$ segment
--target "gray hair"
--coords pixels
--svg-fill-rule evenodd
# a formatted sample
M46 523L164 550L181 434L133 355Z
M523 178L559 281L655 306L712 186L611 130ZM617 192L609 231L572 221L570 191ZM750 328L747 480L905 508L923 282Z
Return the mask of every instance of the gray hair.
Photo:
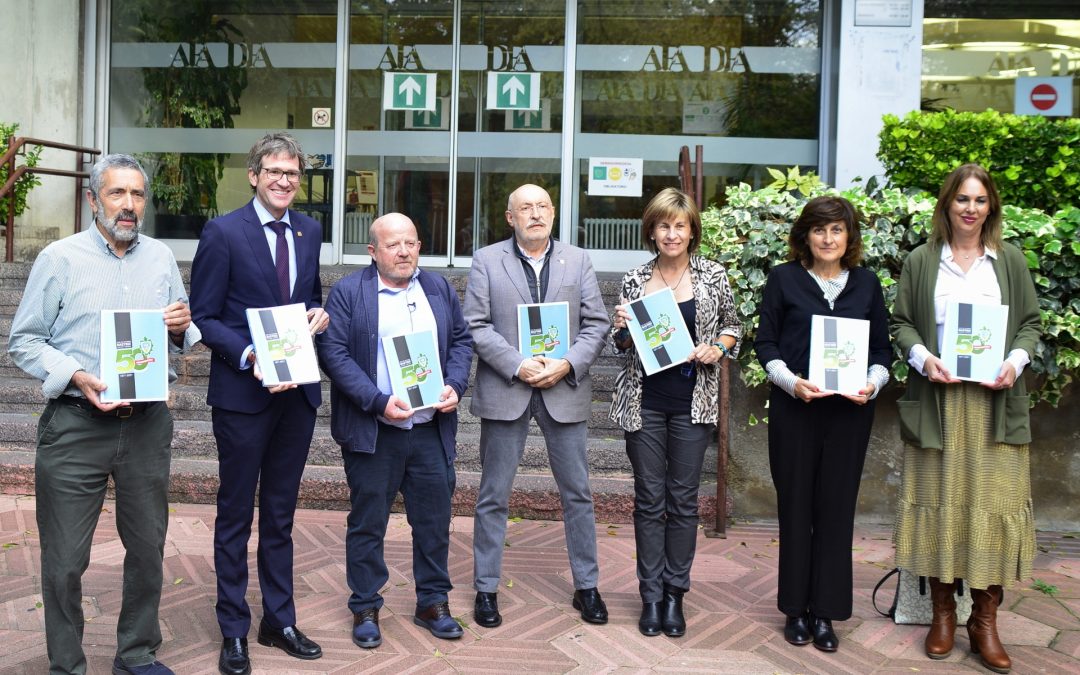
M257 141L248 153L247 162L247 167L253 174L260 174L262 167L262 159L268 156L282 154L297 158L299 163L299 170L304 171L308 166L307 161L300 144L294 137L287 133L281 132L273 132L267 134Z
M138 161L130 155L115 153L103 156L93 166L90 177L89 188L95 200L100 203L99 194L103 184L105 172L112 169L126 169L137 170L142 176L145 189L149 198L150 182L146 172Z

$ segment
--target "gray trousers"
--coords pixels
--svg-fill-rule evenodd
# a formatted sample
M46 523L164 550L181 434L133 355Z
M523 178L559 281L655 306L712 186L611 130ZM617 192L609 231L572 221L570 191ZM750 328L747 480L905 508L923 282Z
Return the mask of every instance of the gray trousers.
M508 504L515 476L522 456L531 418L535 418L544 436L552 472L559 490L563 511L565 540L575 589L593 588L597 586L599 574L597 554L594 509L589 482L586 452L587 440L587 422L559 423L550 416L539 391L535 391L528 410L518 419L509 421L481 419L480 455L482 474L475 512L474 531L474 587L478 592L498 592L508 513Z
M162 640L157 618L162 585L162 559L168 520L168 489L173 422L165 403L152 404L143 412L128 419L100 417L57 398L49 403L39 421L35 469L36 513L41 549L41 579L50 673L86 673L87 663L81 646L84 624L81 577L89 565L91 546L110 476L115 480L116 527L125 548L122 600L117 626L117 656L128 666L151 664Z
M713 434L714 424L692 424L689 414L671 414L642 409L642 429L636 432L625 432L627 453L633 467L635 491L634 524L639 591L643 602L660 602L664 585L684 590L690 588L690 571L695 554L698 519L698 498L701 470L706 449Z

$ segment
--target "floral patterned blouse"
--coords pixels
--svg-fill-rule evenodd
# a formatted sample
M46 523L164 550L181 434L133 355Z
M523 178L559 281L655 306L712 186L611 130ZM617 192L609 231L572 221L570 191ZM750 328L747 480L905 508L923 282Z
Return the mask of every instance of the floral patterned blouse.
M699 342L715 343L723 335L734 336L736 343L729 353L730 358L736 357L741 343L742 327L735 310L735 302L724 267L720 264L697 255L690 255L690 274L696 308L696 320L695 331ZM616 380L609 417L627 431L638 431L642 427L641 406L644 372L635 349L623 351L615 347L615 352L624 355L625 363ZM691 422L701 424L715 424L718 416L719 364L699 367L690 410ZM626 273L621 283L621 296L627 301L633 301L645 295L645 284L651 278L657 259L650 261ZM617 330L613 326L611 330L612 339Z

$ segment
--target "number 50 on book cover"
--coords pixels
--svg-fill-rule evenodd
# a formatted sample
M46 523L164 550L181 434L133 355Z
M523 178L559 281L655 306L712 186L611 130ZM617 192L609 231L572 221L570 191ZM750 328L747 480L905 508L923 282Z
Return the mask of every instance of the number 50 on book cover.
M101 315L100 347L101 363L101 378L108 388L98 396L102 402L114 402L163 401L168 399L168 339L163 310L102 310Z
M694 348L688 329L672 292L668 287L627 304L633 319L627 325L645 372L649 375L685 362Z
M947 304L941 351L941 358L948 370L958 379L979 382L993 382L997 377L1005 356L1005 336L1007 328L1008 305L998 305L951 302Z
M412 410L431 407L440 401L440 397L444 388L444 380L438 351L433 331L425 330L393 337L383 337L382 341L386 364L394 395L407 402Z
M824 391L855 395L866 387L868 368L869 320L813 315L811 321L811 336L808 380Z
M250 308L245 311L261 374L264 388L282 384L306 384L320 381L320 375L313 343L309 330L305 304L296 304L267 308Z

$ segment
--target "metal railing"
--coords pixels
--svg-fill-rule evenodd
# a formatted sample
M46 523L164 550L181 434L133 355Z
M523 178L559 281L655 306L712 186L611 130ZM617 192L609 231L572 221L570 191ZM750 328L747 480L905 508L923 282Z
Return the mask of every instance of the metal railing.
M10 137L6 151L0 160L0 165L8 165L8 179L0 189L0 200L9 198L9 205L5 227L6 262L13 262L14 254L14 224L16 201L15 185L25 174L40 174L72 177L77 179L74 194L75 220L75 232L81 231L81 201L82 179L89 177L89 173L81 170L84 155L101 155L101 150L86 147L27 137ZM27 145L44 147L68 151L76 153L75 170L56 169L38 166L15 166L16 155L24 154Z
M705 531L706 536L726 538L727 510L727 487L726 482L729 451L730 383L730 359L724 357L720 362L719 410L717 427L716 512L714 527ZM691 162L688 146L682 146L679 153L678 172L681 189L693 198L699 210L703 209L703 146L698 144L695 148L695 160Z

